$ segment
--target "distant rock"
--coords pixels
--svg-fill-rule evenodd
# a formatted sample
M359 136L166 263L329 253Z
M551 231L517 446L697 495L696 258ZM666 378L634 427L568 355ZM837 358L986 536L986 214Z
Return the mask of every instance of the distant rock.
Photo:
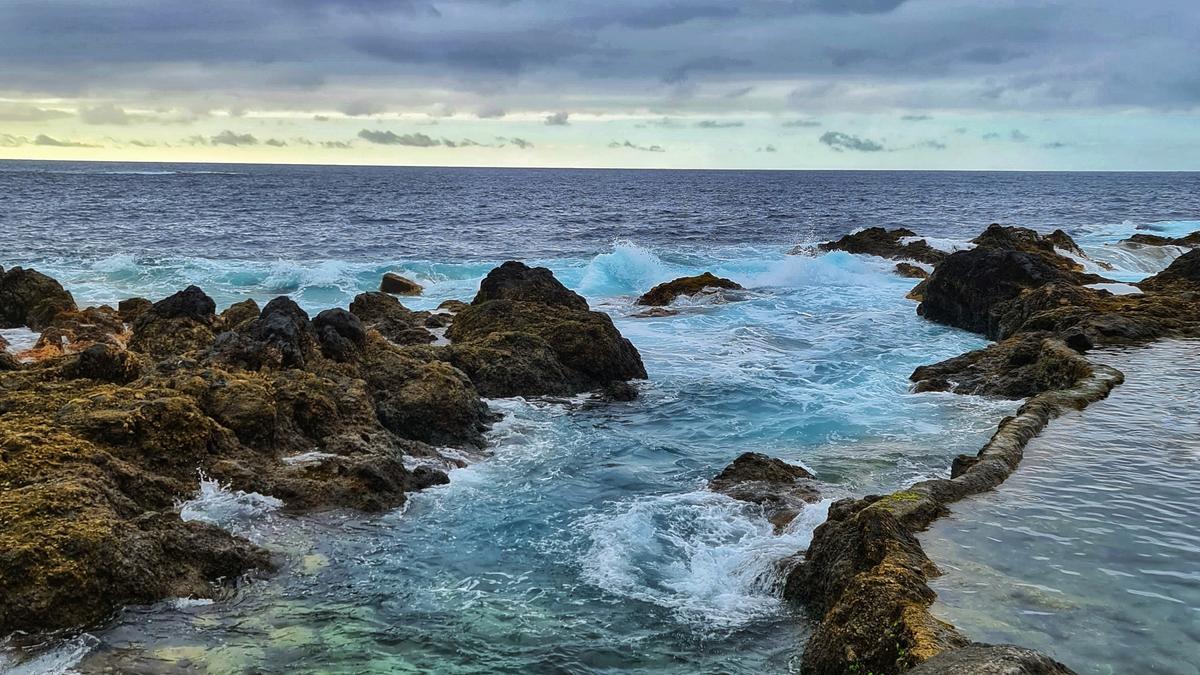
M423 286L416 282L394 273L388 272L383 275L380 285L380 291L387 293L401 295L420 295L423 291Z
M46 327L59 312L76 310L77 306L71 294L56 280L33 269L14 267L5 271L0 267L0 328L13 328L28 327L32 330L39 331Z
M1196 231L1181 237L1176 238L1159 235L1143 233L1134 234L1122 242L1150 246L1180 246L1193 248L1200 247L1200 231Z
M909 259L929 264L937 264L946 257L947 253L932 247L923 239L905 242L904 240L916 237L916 233L906 228L887 230L881 227L871 227L844 236L836 241L821 244L817 247L823 251L843 251L856 254L864 254L899 260Z
M455 299L452 299L441 302L436 309L455 314L469 306L468 303Z
M769 521L773 524L777 532L781 531L798 515L805 505L819 501L820 495L814 476L805 469L759 453L748 452L739 456L709 483L709 489L738 500L760 505Z
M928 278L929 272L919 266L904 262L899 262L894 269L895 273L905 278L922 279Z
M692 296L712 290L743 290L742 286L731 280L715 276L710 272L705 272L701 275L678 278L674 280L660 284L638 298L637 304L645 306L665 306L671 304L678 296Z

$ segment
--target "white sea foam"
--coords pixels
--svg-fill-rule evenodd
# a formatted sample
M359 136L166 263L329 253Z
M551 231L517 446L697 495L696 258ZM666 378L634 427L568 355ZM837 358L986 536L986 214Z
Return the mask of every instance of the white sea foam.
M101 641L87 632L64 641L30 659L18 662L12 653L6 653L9 645L3 645L5 651L0 651L0 673L7 675L66 675L75 673L74 669Z
M808 507L782 534L776 536L770 523L752 506L704 489L692 492L640 498L617 505L613 511L587 516L581 528L589 533L591 544L581 559L584 580L608 592L667 608L680 621L702 632L733 630L760 619L776 616L783 608L777 592L783 580L779 562L810 545L813 530L826 516L828 501Z
M629 242L617 242L610 253L596 255L585 268L578 289L586 295L616 295L641 293L653 286L679 275L680 270L669 265L651 250Z
M39 333L31 330L26 327L19 328L0 329L0 335L8 344L7 351L13 354L18 354L23 351L33 348L40 337Z
M199 490L194 498L176 504L183 521L201 521L233 531L242 532L253 523L283 506L283 502L277 498L253 492L236 491L200 472Z

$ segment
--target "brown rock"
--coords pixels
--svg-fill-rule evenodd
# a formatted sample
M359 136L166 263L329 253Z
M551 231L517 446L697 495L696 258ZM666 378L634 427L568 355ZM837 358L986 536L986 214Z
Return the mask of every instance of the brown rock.
M904 262L900 262L895 267L895 273L903 277L917 279L924 279L928 278L929 274L926 270L916 265Z
M905 228L887 230L881 227L871 227L844 236L837 241L820 244L818 248L823 251L833 251L838 250L856 254L865 254L900 260L908 259L935 265L945 258L947 254L930 246L924 239L904 243L900 240L917 236L914 232Z
M51 323L54 317L61 311L72 311L77 309L74 299L56 280L35 270L18 267L14 267L4 271L0 267L0 328L12 328L27 327L39 331Z
M743 290L742 286L729 279L718 277L709 272L705 272L700 275L688 277L682 277L656 286L638 298L637 304L647 306L665 306L671 304L678 296L692 296L711 290L725 289L730 290Z
M737 458L708 484L710 490L724 494L732 498L761 506L767 519L774 525L777 533L782 531L801 511L805 504L814 503L820 499L820 494L812 474L802 468L759 453L744 453Z
M380 286L380 291L386 293L402 295L420 295L423 291L423 286L411 280L392 272L388 272L383 275Z

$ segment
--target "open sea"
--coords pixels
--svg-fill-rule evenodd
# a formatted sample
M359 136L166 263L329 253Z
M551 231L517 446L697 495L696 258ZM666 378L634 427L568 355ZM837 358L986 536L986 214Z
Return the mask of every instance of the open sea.
M915 367L985 345L981 337L923 321L905 295L913 282L890 273L895 262L840 253L788 252L865 226L910 227L941 248L959 248L991 222L1068 231L1118 281L1134 281L1165 267L1179 251L1116 246L1135 231L1180 235L1200 228L1200 174L533 170L0 162L0 266L32 266L59 279L82 304L112 303L134 295L158 299L194 282L224 305L288 294L311 313L348 302L392 270L425 284L427 293L404 304L422 310L451 298L470 300L485 272L508 258L545 266L612 319L641 352L650 375L636 402L591 407L577 401L506 399L489 401L504 417L489 434L491 457L451 473L452 483L417 494L403 510L373 515L340 511L301 516L283 514L270 496L238 494L206 481L180 510L244 534L278 553L283 569L213 602L178 599L122 610L107 625L0 655L0 669L16 673L785 673L795 669L807 629L804 617L778 601L779 561L805 547L831 499L889 490L922 478L945 475L954 455L975 452L1018 403L940 393L909 394L907 377ZM756 508L704 490L705 481L746 450L805 465L823 482L826 497L777 536ZM706 271L729 277L751 290L741 302L686 302L679 316L635 319L633 299L658 282ZM1115 612L1096 617L1064 613L1055 630L1122 634L1129 616ZM1095 659L1065 660L1082 672L1126 672L1142 663L1119 649ZM1007 633L976 619L961 624L980 640L998 632L1034 645L1040 624L1026 620ZM1194 568L1166 565L1191 576L1183 619L1200 617ZM1132 481L1117 498L1155 500L1156 481ZM1026 554L1000 536L976 537L973 546ZM1110 554L1105 568L1136 575L1139 560ZM1195 510L1155 510L1164 519L1194 517ZM1197 672L1169 667L1177 652L1155 661L1163 672ZM1186 545L1195 548L1195 531L1177 527ZM1021 499L1020 486L987 497ZM1061 470L1036 469L1059 486ZM1040 556L1075 554L1053 546Z

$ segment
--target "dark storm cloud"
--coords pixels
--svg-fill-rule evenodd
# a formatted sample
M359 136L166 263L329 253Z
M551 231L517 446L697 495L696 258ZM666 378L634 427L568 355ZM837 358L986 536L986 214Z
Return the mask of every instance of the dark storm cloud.
M379 131L364 129L358 132L358 137L371 143L383 145L396 145L416 147L432 147L440 145L440 141L420 132L399 135L391 131Z
M609 143L608 147L612 149L629 149L647 152L666 152L665 148L657 144L653 145L645 146L638 145L633 143L628 140L624 140L623 142L615 141Z
M250 3L239 0L124 0L104 3L75 0L0 3L0 63L6 99L76 97L95 92L121 92L123 105L217 99L213 105L222 110L293 105L302 111L344 108L349 115L396 108L407 102L405 90L465 92L458 109L477 110L497 91L505 92L505 106L516 111L546 109L555 97L582 92L638 109L672 96L700 106L705 96L725 109L753 87L766 91L765 83L795 82L791 104L807 111L912 108L984 110L1078 109L1111 106L1175 109L1200 106L1200 57L1195 47L1200 4L1192 0L1154 0L1154 11L1133 12L1112 0L960 0L950 3L910 0L612 0L267 0ZM738 104L776 113L763 93ZM379 101L358 102L355 90L383 92Z
M569 113L565 112L556 112L545 117L544 121L545 125L552 126L565 126L569 124Z
M821 143L839 152L846 150L864 152L878 152L886 149L883 145L870 139L835 131L830 131L821 135L819 139Z

